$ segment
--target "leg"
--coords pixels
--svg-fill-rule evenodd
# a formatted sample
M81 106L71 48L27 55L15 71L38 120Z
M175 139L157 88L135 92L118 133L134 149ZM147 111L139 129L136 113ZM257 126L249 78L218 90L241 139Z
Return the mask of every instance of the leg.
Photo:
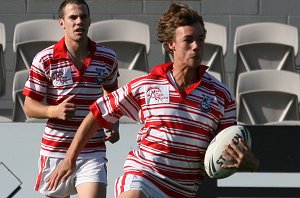
M119 198L147 198L142 191L138 190L130 190L125 192L124 192L120 194L121 195L117 197Z
M90 183L83 183L77 186L78 197L79 196L81 198L105 198L106 196L106 184L93 182L88 182Z
M170 196L168 196L156 186L148 180L142 176L141 176L136 175L128 173L130 174L125 173L124 175L116 179L114 193L115 191L115 198L167 198Z

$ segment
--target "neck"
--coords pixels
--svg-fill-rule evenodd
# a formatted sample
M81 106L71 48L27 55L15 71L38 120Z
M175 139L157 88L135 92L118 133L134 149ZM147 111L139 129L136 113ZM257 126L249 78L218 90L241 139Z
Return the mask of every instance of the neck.
M174 79L178 86L184 89L188 88L190 85L198 81L199 80L198 71L199 70L187 68L179 68L173 67L172 72L172 76L173 74Z
M89 50L88 45L88 39L82 39L78 41L73 41L75 40L68 39L68 37L65 37L65 44L69 53L71 53L73 57L79 57L77 58L85 57Z
M72 60L74 64L78 69L81 68L83 63L89 52L88 40L85 41L87 42L81 41L83 42L71 42L66 40L65 42L69 55Z

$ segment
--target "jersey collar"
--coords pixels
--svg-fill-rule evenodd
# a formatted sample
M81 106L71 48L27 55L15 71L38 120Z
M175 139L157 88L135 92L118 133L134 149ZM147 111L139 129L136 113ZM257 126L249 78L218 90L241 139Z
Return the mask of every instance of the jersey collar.
M173 64L173 62L168 62L170 63L161 64L154 67L151 72L151 75L157 76L161 76L166 77L168 72L172 68ZM200 66L198 71L200 75L198 76L203 76L203 75L209 67L205 65L202 65Z
M58 59L63 59L61 58L69 59L69 57L67 53L67 49L65 43L65 37L64 37L54 45L53 58L55 59L53 60ZM88 42L90 54L94 54L94 53L96 50L96 43L89 38L88 37Z

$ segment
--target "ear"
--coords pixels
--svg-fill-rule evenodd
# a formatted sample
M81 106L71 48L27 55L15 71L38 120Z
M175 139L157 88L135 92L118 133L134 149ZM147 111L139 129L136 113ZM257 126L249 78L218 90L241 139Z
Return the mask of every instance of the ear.
M167 43L170 50L173 51L175 50L175 44L173 40L171 41L170 41Z
M59 19L59 24L63 30L64 28L65 30L64 23L63 19Z

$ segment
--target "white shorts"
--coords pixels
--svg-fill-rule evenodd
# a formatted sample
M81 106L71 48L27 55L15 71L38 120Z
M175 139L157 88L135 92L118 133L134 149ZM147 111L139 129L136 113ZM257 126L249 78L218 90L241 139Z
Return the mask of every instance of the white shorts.
M107 166L106 168L107 159L105 158L77 159L76 163L76 168L74 172L67 180L67 181L59 184L56 190L52 191L47 190L47 184L46 180L59 163L64 159L62 158L54 158L50 157L40 156L39 163L38 162L39 170L39 174L36 181L35 190L46 196L59 197L65 197L71 195L77 194L76 187L81 184L84 183L94 182L107 184Z
M116 198L122 193L131 190L138 190L142 191L147 198L170 198L156 186L151 182L145 178L144 177L132 174L126 174L122 176L121 176L116 179L115 186L115 198Z

